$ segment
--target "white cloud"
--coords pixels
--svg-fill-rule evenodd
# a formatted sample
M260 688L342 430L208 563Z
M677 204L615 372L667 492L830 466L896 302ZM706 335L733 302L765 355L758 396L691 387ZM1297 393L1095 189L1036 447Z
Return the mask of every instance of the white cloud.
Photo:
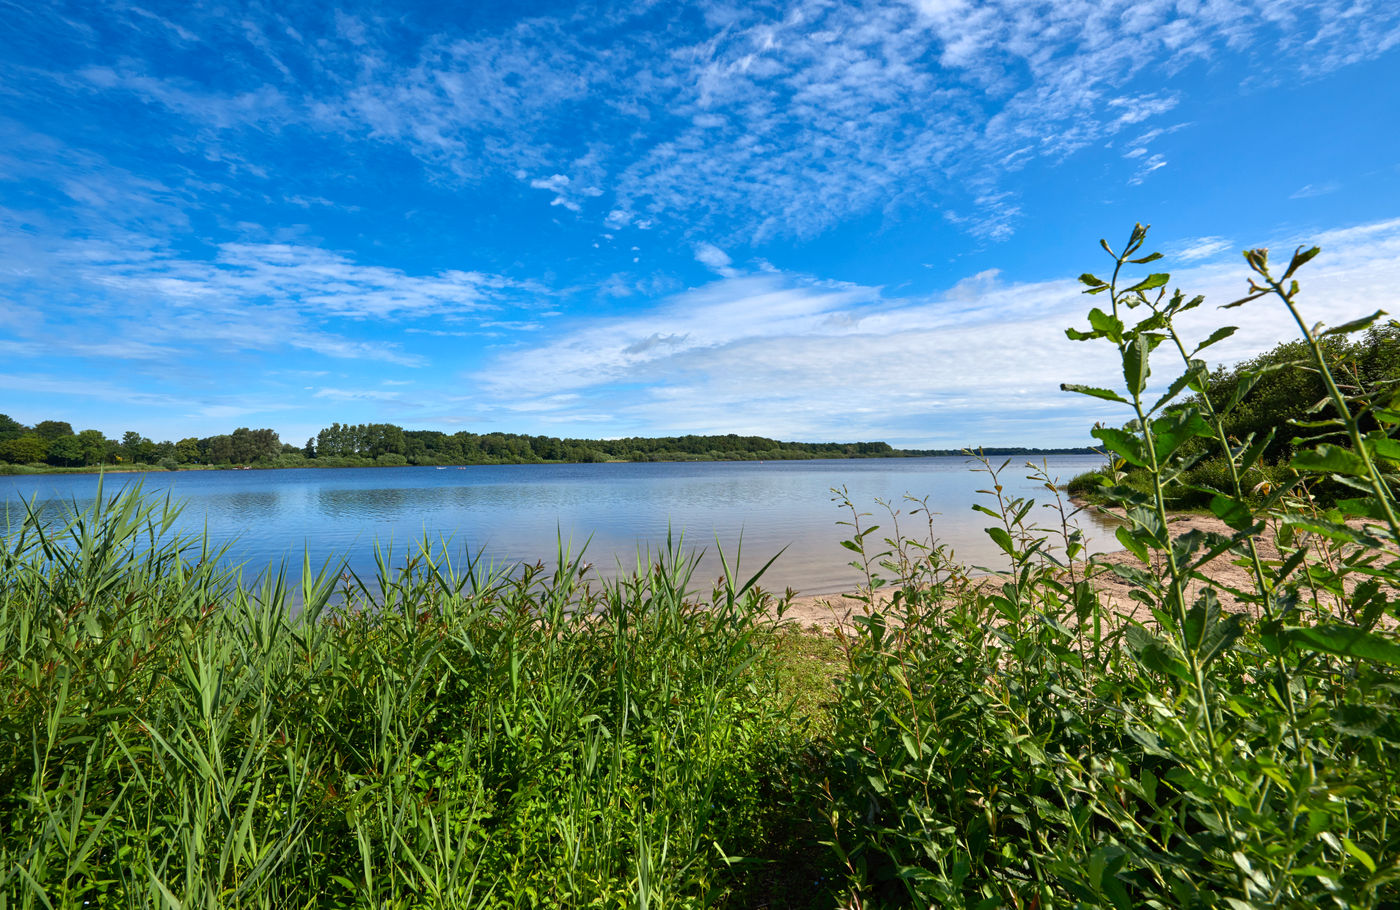
M403 326L404 320L436 318L470 322L479 332L492 327L527 332L540 325L534 318L512 318L547 291L539 284L476 271L448 270L425 275L356 261L348 255L307 244L229 242L217 246L208 257L176 251L147 236L114 234L108 241L31 240L20 231L0 241L0 271L13 270L12 298L28 293L43 298L43 306L15 323L8 349L15 356L64 356L149 361L245 351L303 350L330 357L424 366L424 358L376 335L362 341L353 322L390 321L398 332L419 327ZM0 209L0 225L16 219Z
M1127 415L1101 402L1060 392L1061 381L1113 386L1121 380L1114 352L1103 344L1070 342L1063 329L1085 324L1084 312L1096 303L1072 280L1010 283L991 271L966 278L945 293L925 298L888 298L877 289L789 274L730 277L672 297L647 314L574 326L537 346L513 349L472 376L490 403L543 402L555 395L573 395L565 409L534 408L533 413L561 421L576 413L610 413L614 425L642 427L646 432L755 432L795 439L901 436L927 445L1081 443L1094 420L1126 421ZM1306 317L1334 325L1384 306L1400 312L1400 219L1283 241L1282 249L1304 240L1318 241L1325 253L1300 273ZM1188 265L1174 273L1172 286L1207 295L1208 304L1180 320L1187 337L1202 338L1221 323L1239 324L1240 332L1210 350L1215 362L1234 362L1297 334L1286 311L1264 300L1230 312L1215 309L1245 292L1247 273L1242 263ZM1179 260L1199 263L1230 246L1219 238L1199 238L1172 245ZM1154 382L1166 384L1176 367L1164 353L1156 359Z
M349 389L329 387L324 387L314 392L313 397L338 401L399 401L402 397L402 393L378 389Z
M1164 155L1154 154L1141 162L1138 168L1128 181L1131 186L1140 184L1153 172L1166 166L1168 162Z
M1221 253L1232 250L1234 246L1230 240L1216 236L1206 236L1182 241L1169 247L1169 255L1175 260L1187 262L1193 262L1214 257Z
M732 260L725 252L715 245L705 242L695 245L695 256L696 260L721 276L732 277L738 273L731 268Z
M1333 181L1328 181L1321 184L1308 184L1300 188L1290 195L1289 199L1298 199L1311 198L1329 194L1336 191L1340 188L1340 183Z
M1144 161L1124 175L1136 182L1167 162L1146 145L1170 126L1152 126L1184 103L1176 77L1190 65L1243 58L1258 83L1311 78L1400 47L1400 8L1388 0L1234 0L1230 2L1121 4L1118 0L875 0L859 4L782 2L730 6L704 1L697 14L655 29L647 4L526 18L500 29L416 35L338 13L335 28L315 36L210 17L196 9L156 24L184 52L194 33L221 49L228 77L215 86L166 78L137 58L88 66L58 76L88 91L136 96L210 131L310 129L353 141L367 139L406 148L442 178L468 182L510 173L550 195L551 205L582 213L599 196L599 218L609 229L652 227L661 217L717 242L812 235L849 216L897 205L938 205L975 236L996 240L1010 236L1020 219L1018 203L1004 189L1005 176L1040 158L1053 162L1131 130L1141 134L1126 150Z

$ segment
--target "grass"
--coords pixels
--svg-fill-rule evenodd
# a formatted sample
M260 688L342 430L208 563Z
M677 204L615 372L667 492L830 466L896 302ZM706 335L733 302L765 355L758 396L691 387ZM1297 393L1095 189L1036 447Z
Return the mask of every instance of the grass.
M222 568L217 545L171 535L176 506L127 492L61 518L28 514L7 532L0 567L0 907L894 907L1392 907L1400 905L1400 568L1395 499L1372 457L1393 458L1396 395L1351 398L1327 382L1337 416L1326 439L1299 448L1289 479L1255 499L1245 494L1259 447L1220 430L1231 402L1210 400L1198 348L1177 336L1173 317L1195 303L1165 290L1168 275L1123 280L1121 273L1145 262L1140 227L1115 257L1112 279L1081 279L1112 303L1070 336L1110 344L1124 363L1122 390L1084 390L1130 409L1127 428L1094 431L1106 447L1143 470L1144 482L1099 490L1127 516L1116 534L1136 563L1089 560L1053 479L1038 471L1044 502L1007 495L1003 464L984 462L987 533L1011 568L992 582L973 580L931 537L884 532L848 500L847 546L866 579L853 629L834 636L806 635L776 623L777 603L730 563L715 590L697 590L682 542L642 556L631 576L603 584L584 577L577 554L504 575L426 545L362 578L307 564L250 578ZM1216 441L1224 470L1202 490L1229 533L1171 536L1169 498L1194 466L1185 439ZM1254 250L1251 300L1270 295L1296 316L1291 277L1311 255L1301 250L1280 279ZM1149 622L1116 614L1095 589L1104 571L1128 581ZM1180 400L1147 393L1146 361L1181 356ZM1251 570L1252 586L1210 586L1209 567L1222 554ZM890 511L895 529L931 521L926 504L913 499ZM1349 487L1355 495L1324 508L1308 494L1313 479Z

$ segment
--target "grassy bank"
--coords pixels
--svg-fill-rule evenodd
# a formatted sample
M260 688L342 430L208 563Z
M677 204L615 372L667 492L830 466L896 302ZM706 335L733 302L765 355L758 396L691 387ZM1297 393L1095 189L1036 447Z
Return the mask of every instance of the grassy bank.
M781 628L782 606L736 568L715 586L699 585L683 546L641 558L631 578L595 583L569 555L507 577L423 547L397 568L386 554L373 578L340 577L338 567L267 575L255 583L224 571L208 541L171 538L167 506L124 494L58 524L11 527L0 560L0 905L23 907L895 907L1391 907L1400 905L1400 564L1395 498L1370 456L1396 444L1359 426L1341 389L1329 385L1346 448L1323 442L1293 456L1293 479L1253 500L1241 482L1260 456L1251 439L1228 439L1196 359L1172 326L1188 299L1159 293L1168 276L1121 281L1119 273L1145 261L1140 228L1118 254L1111 280L1082 279L1112 303L1071 336L1110 343L1123 361L1123 390L1083 389L1133 412L1130 429L1094 431L1109 449L1146 470L1146 485L1102 490L1126 515L1116 534L1132 561L1090 561L1050 476L1040 503L1006 495L1005 464L989 463L981 513L1010 570L992 582L974 578L936 543L937 518L917 499L874 517L847 500L845 544L865 576L865 610L835 639ZM1226 531L1171 535L1168 493L1190 464L1179 453L1187 438L1217 440L1229 470L1208 502ZM1147 358L1179 351L1189 404L1147 391ZM1288 281L1311 254L1300 253L1278 280L1256 250L1249 259L1258 283L1296 314ZM1117 614L1097 591L1104 572L1126 582L1146 621ZM1355 490L1328 512L1309 497L1306 481L1319 477ZM1222 556L1249 569L1250 584L1224 586L1208 576Z

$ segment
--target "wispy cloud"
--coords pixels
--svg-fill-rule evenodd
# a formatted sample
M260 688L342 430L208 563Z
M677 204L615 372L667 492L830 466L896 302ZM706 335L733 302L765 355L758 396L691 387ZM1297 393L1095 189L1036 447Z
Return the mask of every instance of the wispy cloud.
M137 97L207 131L272 133L292 129L401 147L450 180L479 182L510 175L547 195L548 205L585 215L616 230L662 219L679 230L722 240L810 236L854 214L914 203L942 205L951 221L988 240L1008 237L1020 220L1004 178L1037 160L1055 162L1131 129L1140 133L1125 180L1138 183L1168 160L1145 146L1183 102L1174 77L1193 64L1244 56L1258 81L1309 78L1385 53L1400 43L1400 8L1383 0L1266 0L1197 4L1144 3L1125 10L1114 0L914 0L877 0L861 4L706 4L658 29L647 6L581 9L568 16L535 16L492 31L422 33L345 13L274 29L213 19L195 8L170 18L127 15L147 43L164 36L174 53L208 53L190 42L194 34L228 61L227 77L199 82L158 72L156 63L137 57L86 63L54 76L88 92Z
M580 326L535 348L517 349L472 377L498 406L570 395L565 409L531 408L561 422L574 413L606 409L615 425L644 427L653 432L757 432L819 439L888 434L899 424L920 444L1010 443L1028 438L1078 444L1093 420L1123 417L1101 403L1059 392L1061 381L1111 385L1119 378L1111 352L1065 339L1064 328L1083 323L1088 302L1074 281L1005 282L993 271L972 276L943 294L922 298L890 298L876 288L828 282L801 275L738 275L677 295L647 314ZM1308 317L1334 325L1369 311L1400 282L1400 220L1319 234L1324 253L1303 277ZM1235 337L1211 350L1225 362L1247 357L1295 334L1287 313L1262 302L1226 314L1207 306L1181 321L1185 333L1202 337L1226 319L1242 327ZM1242 264L1188 265L1174 274L1172 283L1221 305L1242 294L1246 284ZM1199 263L1229 246L1218 237L1175 243L1178 260ZM1163 358L1155 379L1165 384L1175 373Z
M1168 251L1174 259L1185 262L1193 262L1214 257L1220 254L1234 249L1234 244L1226 238L1215 236L1209 236L1184 240L1171 246Z
M716 273L726 277L732 277L738 273L731 267L732 261L728 254L715 245L705 242L695 245L695 257L697 261Z
M7 344L14 355L153 360L198 356L201 349L266 351L293 348L335 358L423 366L423 356L404 351L398 342L351 337L335 329L348 323L439 317L471 321L480 333L496 326L524 332L539 324L530 319L502 319L528 305L544 290L539 284L482 272L454 270L422 275L395 268L360 263L345 254L305 244L229 242L216 247L210 255L180 254L151 238L130 237L113 241L77 241L0 247L0 267L8 266L46 298L44 322L15 326L20 336ZM83 290L98 293L106 317L100 327L77 314L93 312L94 298ZM161 319L147 319L153 307L160 311Z
M1339 183L1334 180L1319 184L1307 184L1297 190L1290 195L1290 199L1301 199L1317 197L1332 193L1341 188Z

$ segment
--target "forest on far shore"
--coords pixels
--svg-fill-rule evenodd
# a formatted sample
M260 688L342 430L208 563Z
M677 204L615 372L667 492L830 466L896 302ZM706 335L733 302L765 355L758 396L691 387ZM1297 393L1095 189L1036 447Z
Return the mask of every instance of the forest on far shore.
M28 426L0 413L0 463L36 469L142 465L170 469L243 465L261 467L318 467L556 463L582 463L628 461L776 460L957 455L964 449L897 449L885 442L794 442L738 434L578 439L496 432L481 434L466 431L408 430L393 424L332 424L299 446L283 442L275 429L237 428L229 434L156 442L137 431L127 431L117 440L94 428L75 432L67 421L47 420ZM985 449L990 455L1025 455L1087 453L1092 449L1043 449L1010 447Z

